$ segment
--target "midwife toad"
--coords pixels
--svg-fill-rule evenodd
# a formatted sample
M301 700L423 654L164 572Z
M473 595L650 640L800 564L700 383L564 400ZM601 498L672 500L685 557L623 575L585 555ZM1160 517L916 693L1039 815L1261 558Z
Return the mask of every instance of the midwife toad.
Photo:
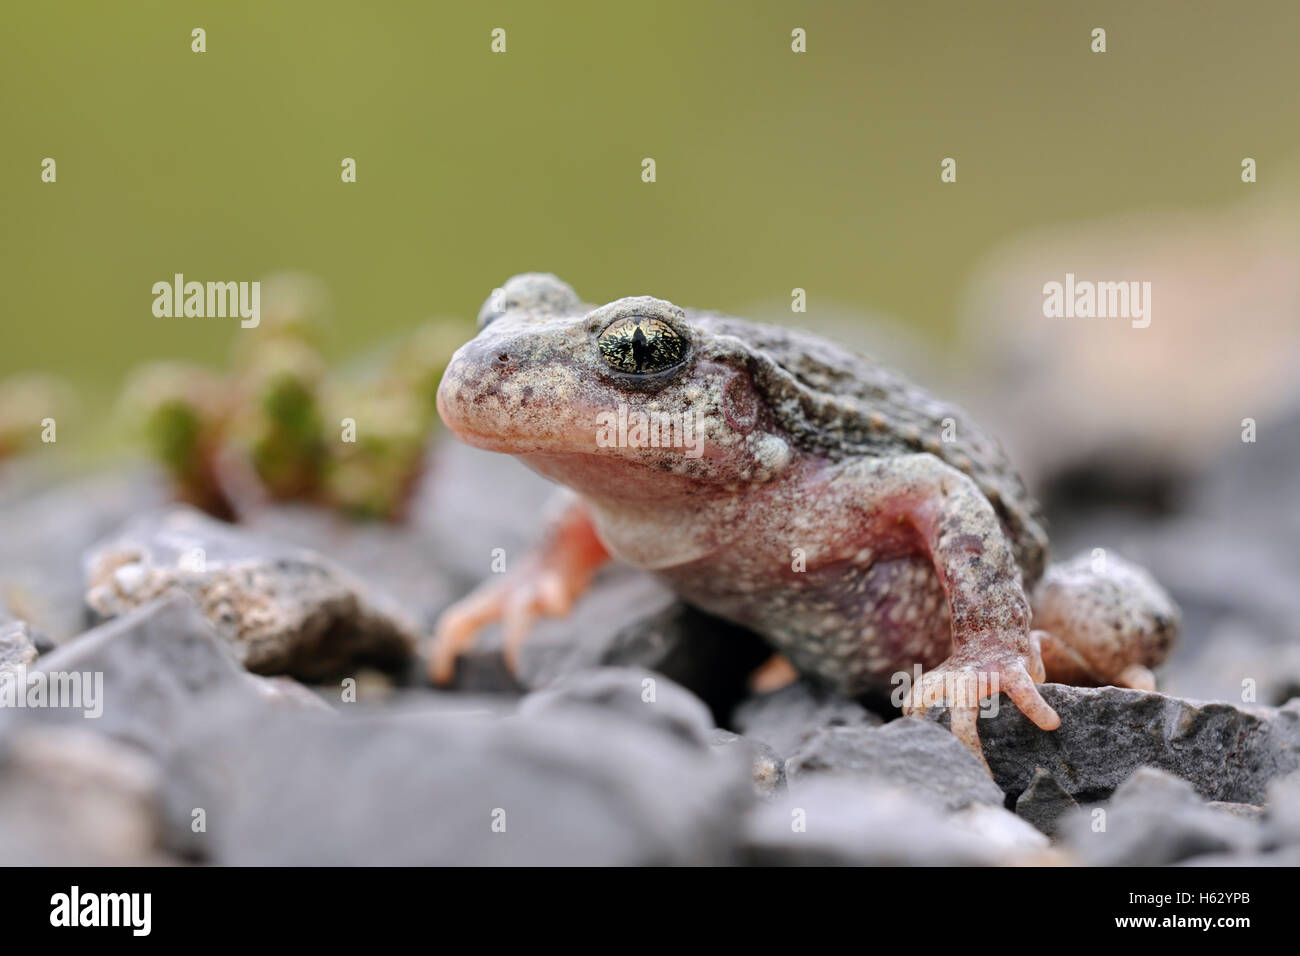
M975 721L980 697L1003 692L1039 727L1052 731L1060 721L1034 685L1049 676L1074 682L1154 687L1150 667L1164 658L1177 631L1177 609L1146 574L1116 559L1045 570L1047 540L1038 510L997 444L959 409L930 396L899 375L816 336L677 306L643 295L592 308L554 275L529 274L512 277L483 307L478 335L455 353L438 390L438 409L449 429L470 445L511 454L572 491L531 560L448 609L438 624L430 670L438 683L451 678L456 655L488 621L503 619L512 663L536 614L563 614L610 555L658 574L688 603L762 634L799 672L848 694L890 687L891 677L920 665L924 675L905 708L914 714L939 701L949 706L952 731L982 759Z

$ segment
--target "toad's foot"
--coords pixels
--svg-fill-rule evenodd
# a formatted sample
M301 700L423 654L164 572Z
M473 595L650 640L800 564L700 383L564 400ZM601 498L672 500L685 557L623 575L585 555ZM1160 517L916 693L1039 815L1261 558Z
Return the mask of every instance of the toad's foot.
M1116 686L1141 690L1156 691L1156 681L1155 674L1148 668L1136 662L1125 667L1116 678Z
M1087 686L1108 684L1118 687L1152 691L1156 690L1156 677L1151 669L1138 662L1124 663L1123 659L1113 662L1119 669L1108 676L1100 673L1098 668L1080 653L1079 649L1054 635L1044 632L1042 638L1043 658L1051 679L1056 682Z
M487 582L443 612L437 623L430 652L429 675L434 684L449 684L454 676L456 657L472 645L476 635L484 626L500 620L505 633L504 658L512 674L517 672L519 652L538 616L565 616L578 598L588 587L595 572L609 557L580 505L570 504L551 525L540 549L528 558L522 568L499 579Z
M437 624L430 654L429 674L435 684L448 684L453 677L456 658L471 646L477 633L488 624L501 620L506 635L505 656L511 672L515 672L518 652L536 618L541 615L562 616L568 612L581 589L554 569L534 568L528 572L486 583L442 613Z
M1022 713L1043 730L1054 730L1060 726L1060 718L1034 685L1043 680L1044 670L1039 646L1040 632L1030 632L1028 642L1004 640L1000 635L977 635L972 637L951 657L940 666L924 674L912 690L903 711L910 716L923 716L930 707L943 706L949 710L951 731L989 770L979 739L976 722L981 711L981 702L1004 692ZM1022 653L1007 647L1027 643L1026 651Z
M787 686L799 678L798 672L784 655L775 654L749 675L748 687L751 692L757 694L772 692Z

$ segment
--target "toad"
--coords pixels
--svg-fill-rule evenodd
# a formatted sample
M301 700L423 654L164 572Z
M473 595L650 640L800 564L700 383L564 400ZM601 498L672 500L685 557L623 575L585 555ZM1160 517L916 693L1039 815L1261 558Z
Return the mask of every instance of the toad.
M600 566L613 556L659 576L688 604L759 633L797 672L849 696L886 688L919 665L921 677L907 692L905 713L947 706L952 732L983 761L976 724L981 702L1002 693L1040 729L1054 730L1060 719L1035 686L1044 679L1153 688L1152 667L1167 655L1179 626L1177 607L1145 572L1109 554L1049 566L1042 514L998 444L960 409L925 392L897 372L817 336L636 295L598 306L583 303L569 286L550 274L524 274L511 279L484 304L476 337L455 352L438 389L438 409L445 424L465 443L514 456L567 490L535 553L510 572L484 585L443 613L436 630L429 668L436 683L450 680L457 655L486 623L502 621L511 666L537 615L564 615Z

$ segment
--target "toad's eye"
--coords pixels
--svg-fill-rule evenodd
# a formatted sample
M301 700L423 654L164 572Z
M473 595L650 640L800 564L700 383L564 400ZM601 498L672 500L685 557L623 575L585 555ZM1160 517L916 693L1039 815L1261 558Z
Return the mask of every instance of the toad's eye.
M665 371L684 361L687 349L686 340L665 321L644 316L628 316L616 320L603 330L598 337L598 344L605 361L615 370L626 373L644 375Z

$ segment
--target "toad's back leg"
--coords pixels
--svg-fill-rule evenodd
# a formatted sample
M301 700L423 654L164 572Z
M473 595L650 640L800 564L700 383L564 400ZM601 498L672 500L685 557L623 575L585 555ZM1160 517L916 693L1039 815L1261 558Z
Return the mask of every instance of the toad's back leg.
M1151 668L1165 659L1177 639L1181 613L1171 597L1146 571L1114 555L1098 557L1084 553L1067 562L1051 565L1033 593L1034 625L1042 630L1042 654L1049 680L1080 685L1114 685L1154 691L1155 678Z

